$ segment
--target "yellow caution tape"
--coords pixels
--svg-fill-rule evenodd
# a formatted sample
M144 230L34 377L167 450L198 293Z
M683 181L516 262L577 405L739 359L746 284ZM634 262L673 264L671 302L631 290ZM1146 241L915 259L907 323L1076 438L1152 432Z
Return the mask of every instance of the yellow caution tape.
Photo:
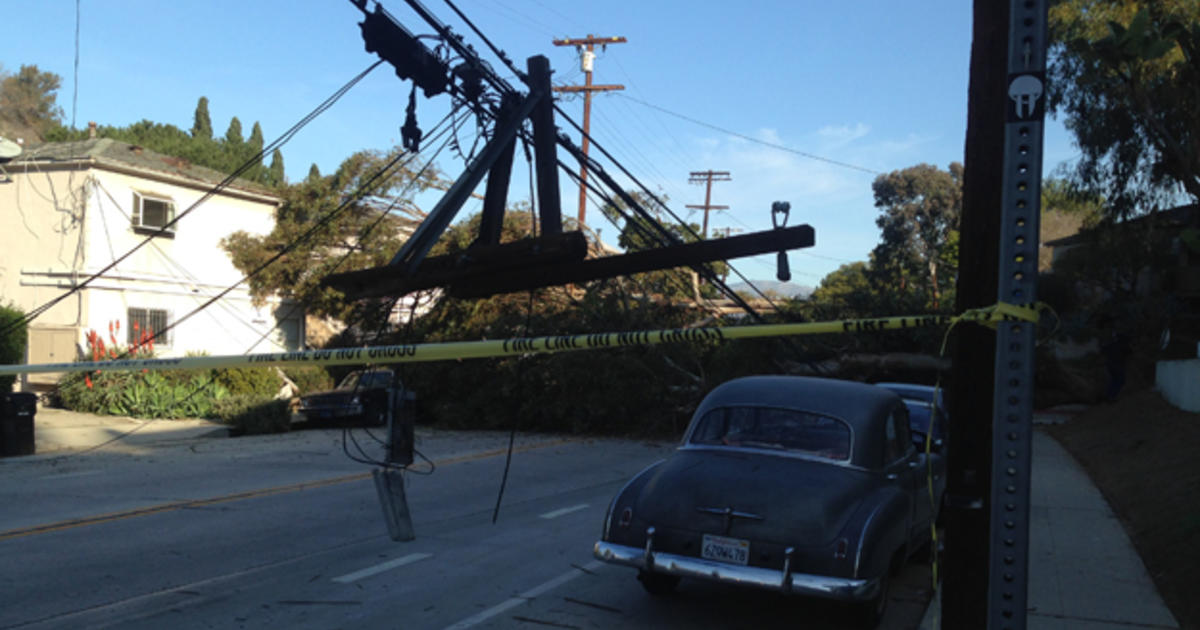
M993 326L1003 321L1038 321L1037 308L1000 303L987 308L971 310L960 316L938 315L903 316L800 323L670 329L438 343L397 345L236 355L140 359L25 365L0 365L0 375L109 370L203 369L276 365L341 365L410 363L508 356L527 354L655 345L684 342L716 343L736 339L839 333L882 332L946 326L963 320Z

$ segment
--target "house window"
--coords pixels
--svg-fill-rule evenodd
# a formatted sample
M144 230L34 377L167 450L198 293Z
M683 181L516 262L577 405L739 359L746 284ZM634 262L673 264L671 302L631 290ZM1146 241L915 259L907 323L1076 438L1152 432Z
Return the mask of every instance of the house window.
M154 345L171 346L172 331L166 329L170 324L170 319L168 311L161 309L129 308L127 312L127 343L132 346L138 343L144 331L149 331L149 334L158 334Z
M148 195L143 193L133 192L134 199L132 217L132 226L137 233L158 233L169 236L173 235L175 226L167 227L165 232L159 232L175 218L175 208L174 203L170 198Z

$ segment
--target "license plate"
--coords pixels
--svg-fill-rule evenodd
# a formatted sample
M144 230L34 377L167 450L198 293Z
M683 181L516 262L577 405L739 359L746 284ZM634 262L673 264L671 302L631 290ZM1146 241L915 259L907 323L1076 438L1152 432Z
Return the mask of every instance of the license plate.
M744 540L705 534L702 539L702 558L712 560L734 564L747 565L749 557L749 541Z

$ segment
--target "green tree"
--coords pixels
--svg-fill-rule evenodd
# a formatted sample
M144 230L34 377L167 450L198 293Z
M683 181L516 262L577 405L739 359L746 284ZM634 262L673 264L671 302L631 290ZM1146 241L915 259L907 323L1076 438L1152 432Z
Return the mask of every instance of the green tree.
M252 156L262 152L264 144L263 132L258 120L253 125L251 134L247 144L249 149L248 154ZM257 161L257 166L262 166L261 158Z
M264 180L271 186L279 186L285 184L285 173L283 155L277 147L272 153L272 158Z
M1200 201L1200 93L1200 4L1192 0L1159 0L1150 3L1131 0L1064 0L1050 9L1051 57L1048 104L1052 111L1062 113L1083 154L1072 174L1073 181L1082 188L1105 198L1107 212L1115 218L1127 217L1174 201L1180 186L1195 201Z
M199 98L194 115L194 123L191 129L191 134L192 138L211 140L213 131L208 106L209 102L207 98L203 96Z
M402 244L404 228L411 228L411 222L393 212L381 217L392 199L400 212L412 207L412 197L432 183L436 173L431 169L409 188L415 173L406 169L394 169L374 183L359 200L350 202L333 220L325 219L341 204L346 201L401 149L397 148L388 153L363 151L348 157L330 177L306 180L279 190L282 202L277 210L274 228L268 235L260 236L239 231L222 240L222 246L240 271L248 274L289 244L299 241L299 246L252 278L248 285L256 304L263 304L271 296L299 299L306 304L310 313L355 321L374 312L372 304L348 304L339 292L319 287L320 280L331 273L384 265ZM317 229L311 237L299 240L309 229Z
M825 319L863 318L879 315L878 302L872 282L869 266L864 262L842 264L838 269L825 276L809 298L809 302L823 307L818 317Z
M231 120L224 138L226 144L231 147L240 147L244 142L242 127L239 119L235 115Z
M61 85L61 77L53 72L41 72L36 65L22 65L16 74L9 74L0 69L0 135L29 140L43 140L48 133L62 124L63 111L57 104L57 92Z
M197 105L195 126L188 132L173 125L143 120L124 127L98 126L97 136L141 146L225 173L233 172L261 149L262 135L261 128L256 122L250 143L241 141L240 123L236 117L232 120L226 138L218 141L204 135L207 118L207 99L202 97ZM276 186L282 183L282 154L276 150L273 154L272 164L278 164L278 173L273 173L270 168L263 168L260 164L241 174L243 180ZM60 125L47 134L46 141L78 141L88 138L87 130L72 130ZM210 125L207 133L211 135Z
M316 163L311 163L309 171L306 177L305 181L312 181L320 179L321 177L320 171Z
M944 272L948 266L953 271L957 266L957 231L961 214L963 166L952 162L946 172L932 165L921 164L879 176L873 183L875 206L882 211L876 222L882 233L881 243L872 252L872 272L882 275L902 292L922 292L927 295L929 305L936 310L944 303L943 294L954 282L953 274Z

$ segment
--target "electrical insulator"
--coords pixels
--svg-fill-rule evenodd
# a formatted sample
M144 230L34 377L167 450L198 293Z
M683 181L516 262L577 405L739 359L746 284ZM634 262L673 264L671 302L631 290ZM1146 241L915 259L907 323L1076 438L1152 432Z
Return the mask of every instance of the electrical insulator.
M595 52L586 50L582 52L581 59L581 70L584 72L592 72L594 66Z

